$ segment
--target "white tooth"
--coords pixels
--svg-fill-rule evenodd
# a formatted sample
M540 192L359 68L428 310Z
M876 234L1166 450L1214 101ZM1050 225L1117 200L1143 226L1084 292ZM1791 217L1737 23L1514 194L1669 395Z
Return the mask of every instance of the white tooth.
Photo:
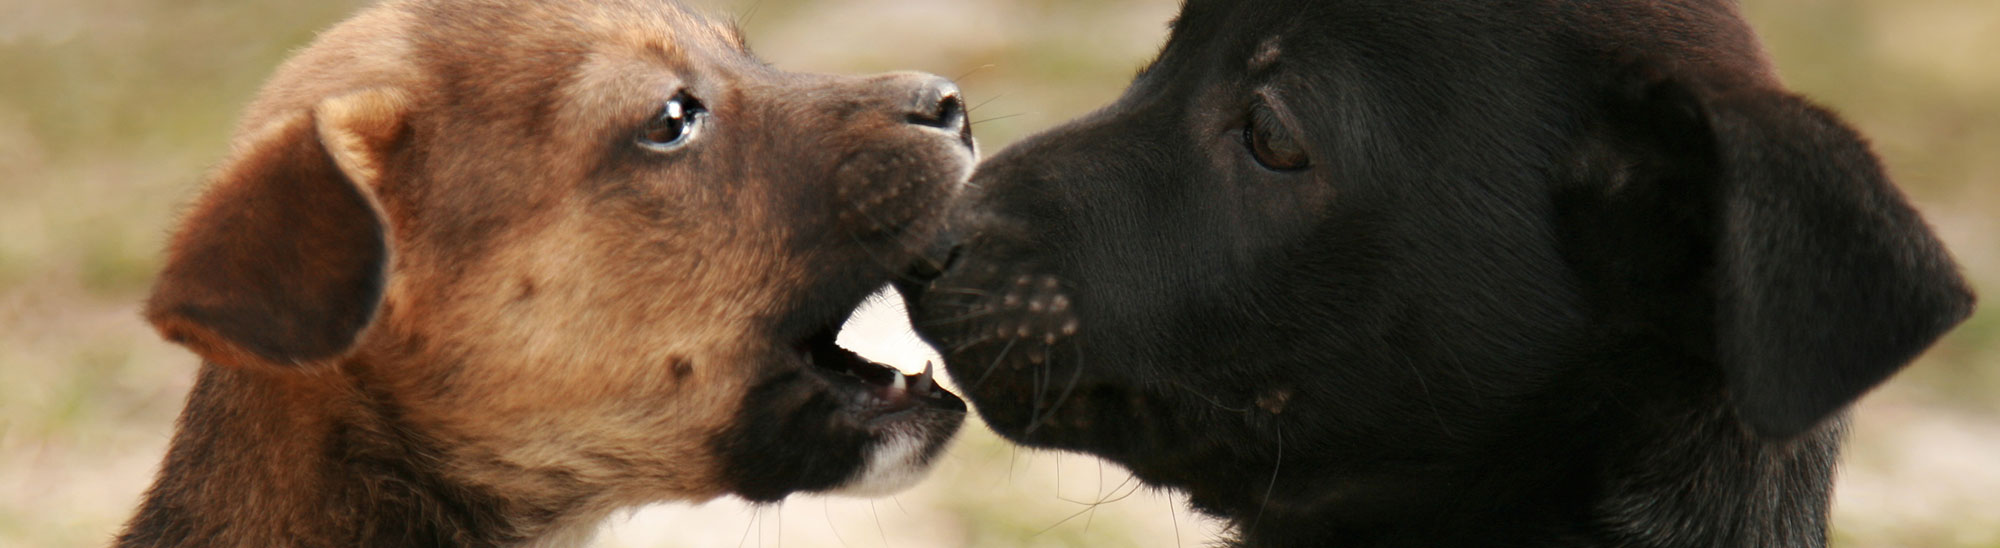
M934 384L933 377L933 366L931 362L927 361L923 370L917 377L915 384L915 390L922 395L929 395Z
M907 383L906 377L898 373L893 375L894 379L890 391L891 394L899 394L905 392Z

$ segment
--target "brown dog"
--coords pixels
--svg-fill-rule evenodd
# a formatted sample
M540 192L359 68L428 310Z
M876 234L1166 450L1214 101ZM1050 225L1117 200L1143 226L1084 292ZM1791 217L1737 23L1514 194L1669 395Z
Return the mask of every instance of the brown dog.
M834 332L856 305L912 262L911 243L931 238L938 210L968 173L975 154L956 90L943 79L917 73L845 78L779 72L751 57L735 33L662 0L403 0L382 4L331 30L280 69L246 114L233 154L182 223L146 311L161 333L206 359L158 479L121 538L120 546L479 546L578 543L613 509L662 500L697 501L730 494L765 502L799 491L887 492L912 483L963 419L963 405L923 376L908 378L834 346Z

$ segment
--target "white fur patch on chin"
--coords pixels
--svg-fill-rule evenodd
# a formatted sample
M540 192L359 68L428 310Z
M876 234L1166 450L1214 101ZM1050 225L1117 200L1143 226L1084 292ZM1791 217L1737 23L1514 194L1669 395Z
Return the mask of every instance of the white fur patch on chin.
M871 447L865 465L861 472L845 483L826 492L835 495L872 498L887 496L908 489L927 475L931 467L924 460L924 442L921 436L898 432L889 436L884 441Z

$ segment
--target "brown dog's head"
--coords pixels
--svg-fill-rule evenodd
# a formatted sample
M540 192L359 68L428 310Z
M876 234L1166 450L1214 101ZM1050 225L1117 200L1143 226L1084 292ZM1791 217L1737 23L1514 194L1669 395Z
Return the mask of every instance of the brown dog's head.
M962 419L963 405L923 377L907 377L834 346L834 332L854 307L914 260L908 249L934 232L936 212L967 176L975 154L956 89L940 77L909 73L840 78L778 71L752 57L734 31L667 2L636 0L412 0L385 3L331 30L280 69L247 113L233 154L182 223L146 312L161 333L215 364L271 375L348 375L370 398L434 444L447 472L471 484L568 500L588 491L607 504L734 495L769 501L796 491L893 489L915 479Z

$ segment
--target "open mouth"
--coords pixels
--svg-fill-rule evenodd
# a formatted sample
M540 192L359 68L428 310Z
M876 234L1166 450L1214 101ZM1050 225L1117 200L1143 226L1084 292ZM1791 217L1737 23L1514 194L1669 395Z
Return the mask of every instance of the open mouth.
M848 323L849 317L843 318L816 331L795 346L812 374L826 381L845 399L845 407L856 412L869 425L896 420L917 410L931 408L962 412L965 408L961 399L942 388L935 380L933 367L928 361L920 374L908 375L891 366L873 361L837 344L838 333Z

